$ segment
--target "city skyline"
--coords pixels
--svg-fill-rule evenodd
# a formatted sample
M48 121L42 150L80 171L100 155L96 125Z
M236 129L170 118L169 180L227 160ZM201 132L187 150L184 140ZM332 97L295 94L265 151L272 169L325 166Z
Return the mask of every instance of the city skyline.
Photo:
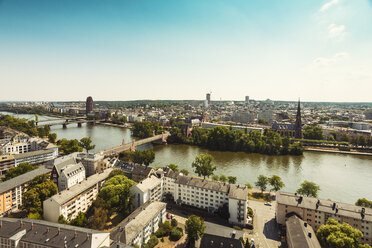
M301 101L330 102L371 102L370 93L372 89L372 73L369 69L372 62L372 33L370 29L372 4L371 0L272 1L268 3L255 3L243 1L190 1L184 2L164 1L160 2L148 1L79 1L17 1L1 0L0 5L0 85L6 94L0 94L0 101L84 101L89 94L96 100L135 100L139 99L164 100L204 100L206 93L212 91L212 100L242 100L247 94L252 99L265 99L295 101L300 97Z

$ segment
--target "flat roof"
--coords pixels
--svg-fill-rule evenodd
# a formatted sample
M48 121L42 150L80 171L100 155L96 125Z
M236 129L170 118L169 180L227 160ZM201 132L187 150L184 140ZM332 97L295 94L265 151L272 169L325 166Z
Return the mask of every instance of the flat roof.
M227 193L229 192L229 185L230 184L221 182L204 179L190 176L186 176L178 175L178 176L175 182L179 184L187 185L210 190L215 191Z
M61 205L62 205L78 195L86 190L90 188L99 182L106 179L109 175L112 170L112 168L108 168L110 169L107 169L101 173L97 173L87 178L78 184L75 185L68 189L62 191L53 196L45 201L49 201L53 200Z
M246 186L237 185L233 184L230 184L230 188L229 197L230 198L238 200L242 200L244 201L248 199L248 187Z
M38 151L34 151L18 154L14 154L14 158L16 159L20 159L28 157L36 156L50 153L54 153L54 151L52 150L36 150Z
M19 176L0 183L0 193L3 193L18 186L26 183L30 181L35 177L39 175L50 173L52 171L49 169L47 169L43 167L41 167L26 173Z
M320 199L312 197L308 197L291 193L277 192L276 196L277 204L281 204L290 206L294 206L300 208L315 210L332 214L336 214L342 216L348 217L361 220L372 221L372 209L364 207L356 206L351 204L343 203ZM361 213L363 208L365 209L364 219ZM302 200L299 198L302 197ZM335 207L333 208L334 203Z
M161 179L160 179L155 176L152 176L143 180L137 184L134 186L138 188L143 192L144 192L148 190L151 190L160 184L161 184Z

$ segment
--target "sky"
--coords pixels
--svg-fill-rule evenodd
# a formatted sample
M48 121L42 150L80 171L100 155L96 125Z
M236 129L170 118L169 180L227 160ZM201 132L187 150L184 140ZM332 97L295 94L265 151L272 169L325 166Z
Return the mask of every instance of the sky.
M372 102L372 0L272 0L268 1L228 0L74 0L0 0L0 101L16 100L23 101L84 101L87 96L92 96L94 100L181 99L204 99L207 92L212 92L212 100L243 100L246 95L252 99L295 100L311 101Z

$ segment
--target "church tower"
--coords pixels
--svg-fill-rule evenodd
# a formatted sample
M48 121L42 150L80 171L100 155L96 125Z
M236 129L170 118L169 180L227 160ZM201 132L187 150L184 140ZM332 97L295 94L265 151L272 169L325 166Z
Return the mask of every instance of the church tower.
M298 102L297 115L296 114L295 130L295 138L300 139L304 138L303 137L302 130L301 111L300 104L300 99Z

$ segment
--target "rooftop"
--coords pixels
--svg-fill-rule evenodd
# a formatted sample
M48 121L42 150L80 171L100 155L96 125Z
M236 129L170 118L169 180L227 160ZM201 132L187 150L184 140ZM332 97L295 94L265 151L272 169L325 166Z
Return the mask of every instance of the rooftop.
M0 193L3 193L18 186L26 183L30 181L35 177L40 175L50 173L51 171L52 170L48 169L41 167L26 173L19 176L0 183Z
M230 184L221 182L204 179L190 176L185 176L179 175L176 180L176 183L206 189L214 191L222 192L227 193L229 192L229 185Z
M232 238L228 238L214 235L208 234L204 234L200 244L200 248L243 248L243 246L240 240Z
M310 248L321 248L321 247L318 240L312 227L296 216L294 215L289 218L286 222L287 234L287 242L293 245L291 246L293 247Z
M166 207L166 203L154 201L148 201L133 212L118 225L115 229L110 232L110 239L122 242L126 244L130 243L138 234L160 211Z
M95 174L87 178L83 181L78 184L75 185L68 189L62 191L57 194L46 200L44 201L50 201L54 200L55 201L61 205L65 204L66 202L75 197L86 190L92 187L99 182L105 180L109 175L112 170L111 167L110 169L106 169L104 172Z
M320 199L312 197L308 197L300 195L289 193L279 192L276 194L277 204L281 204L291 206L295 206L301 208L310 209L332 214L336 214L342 216L349 217L362 220L372 221L372 208L366 208L349 204ZM362 214L363 208L364 210L364 214Z
M55 223L39 220L8 218L0 218L0 237L7 238L20 238L22 241L49 247L79 247L88 248L93 246L93 241L102 244L105 238L96 236L93 240L93 235L97 234L102 235L106 233L89 229ZM98 242L97 238L102 240ZM95 247L102 247L100 246L94 246Z
M243 186L232 184L230 184L230 188L229 197L230 198L238 200L242 200L244 201L248 199L248 188L247 186Z
M38 151L33 151L25 153L17 154L14 155L15 160L16 159L20 159L29 157L42 155L51 153L55 153L54 152L53 150L36 150Z
M154 176L152 176L143 180L137 184L134 186L138 188L143 192L144 192L148 190L151 190L160 184L161 184L161 179L158 178Z

